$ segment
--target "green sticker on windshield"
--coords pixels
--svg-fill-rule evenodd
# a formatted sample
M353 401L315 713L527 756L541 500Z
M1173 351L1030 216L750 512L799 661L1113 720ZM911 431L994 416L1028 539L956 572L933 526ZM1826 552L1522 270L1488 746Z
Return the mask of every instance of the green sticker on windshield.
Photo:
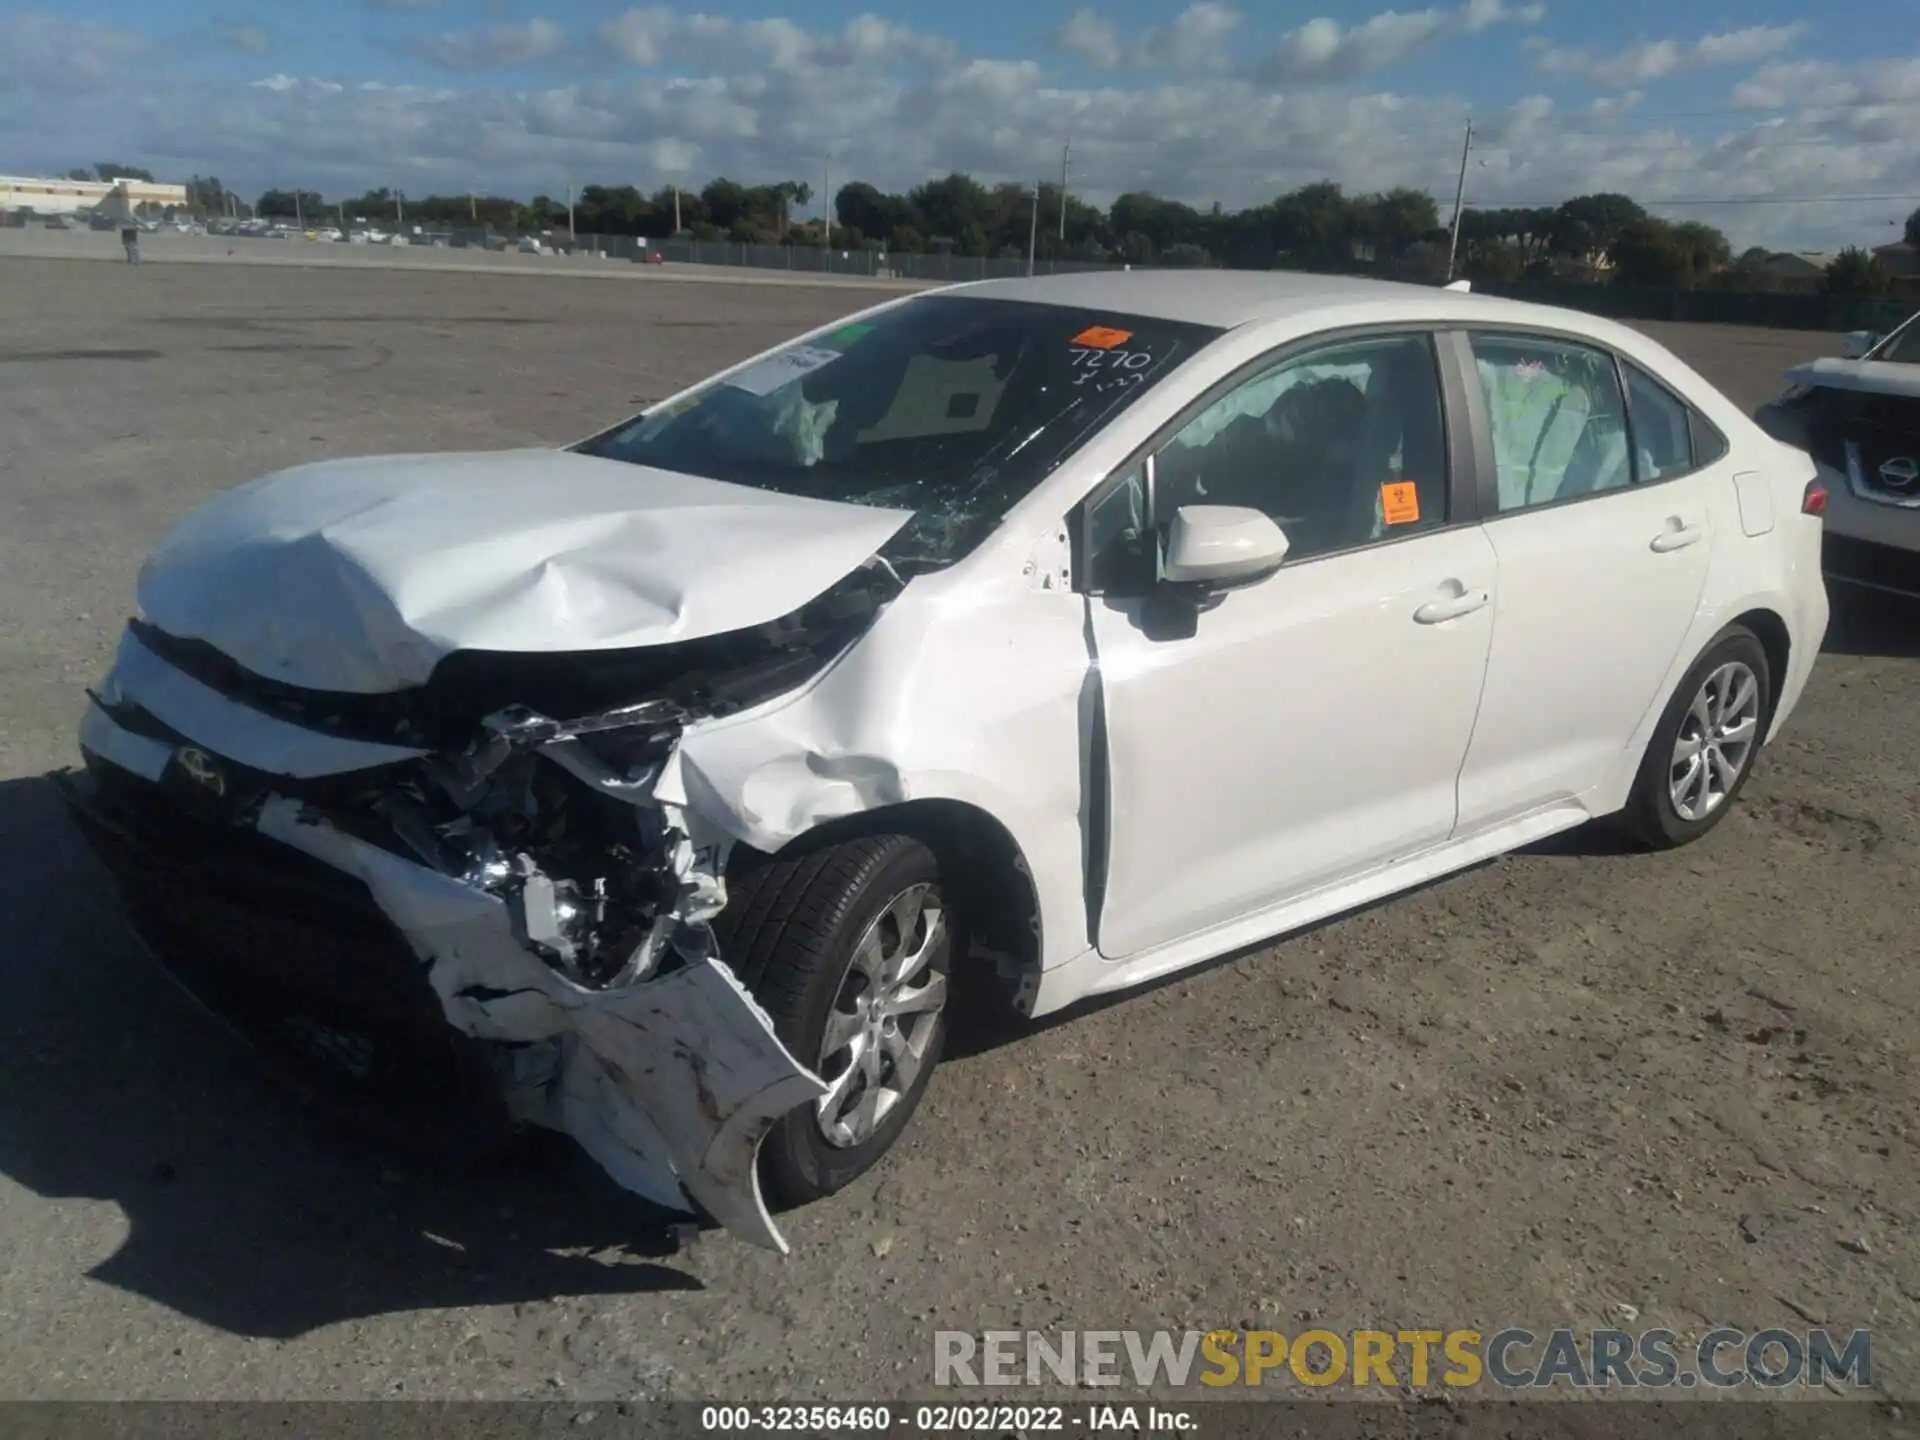
M831 343L850 344L871 332L873 325L863 322L848 325L826 337Z

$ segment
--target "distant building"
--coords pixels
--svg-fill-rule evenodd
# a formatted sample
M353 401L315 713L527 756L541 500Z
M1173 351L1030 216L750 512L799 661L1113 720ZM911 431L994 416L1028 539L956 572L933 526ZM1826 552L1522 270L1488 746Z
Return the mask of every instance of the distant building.
M1769 255L1760 268L1784 280L1817 280L1824 276L1832 263L1835 256L1826 252L1778 252Z
M186 208L188 201L185 186L127 179L110 182L0 175L0 211L30 210L39 215L69 214L105 205L125 205L136 210Z
M1920 249L1904 241L1874 247L1873 253L1890 274L1903 277L1920 276Z
M1776 252L1769 254L1753 268L1770 281L1770 287L1789 293L1811 293L1818 289L1835 257L1831 252Z

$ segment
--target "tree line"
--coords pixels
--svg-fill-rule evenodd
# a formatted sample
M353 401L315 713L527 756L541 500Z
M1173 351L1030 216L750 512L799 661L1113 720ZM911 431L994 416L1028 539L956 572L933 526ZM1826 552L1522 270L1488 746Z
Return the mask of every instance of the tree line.
M109 183L119 180L132 180L155 184L155 178L151 171L144 168L111 162L98 162L91 167L76 167L66 172L66 178L75 181Z
M1142 191L1124 193L1102 208L1047 185L987 184L958 171L898 194L856 179L832 195L834 248L1024 258L1031 248L1043 260L1171 266L1328 270L1428 281L1452 274L1482 281L1573 277L1657 287L1781 288L1771 252L1757 246L1736 255L1725 234L1707 223L1665 221L1622 193L1577 195L1555 206L1463 209L1456 242L1432 195L1408 187L1352 195L1331 180L1308 184L1244 209L1200 208ZM719 177L698 188L585 185L572 200L571 223L576 234L818 246L826 240L820 221L793 219L815 196L803 180L751 185ZM269 190L248 207L262 217L328 222L407 223L439 228L483 226L508 235L566 230L569 205L544 194L528 202L478 195L407 196L382 188L351 199L327 200L318 192ZM1890 288L1894 280L1872 253L1853 247L1836 258L1822 285L1831 293L1876 293ZM218 180L195 177L188 187L197 208L216 214L231 208ZM1905 222L1908 242L1920 244L1920 209Z

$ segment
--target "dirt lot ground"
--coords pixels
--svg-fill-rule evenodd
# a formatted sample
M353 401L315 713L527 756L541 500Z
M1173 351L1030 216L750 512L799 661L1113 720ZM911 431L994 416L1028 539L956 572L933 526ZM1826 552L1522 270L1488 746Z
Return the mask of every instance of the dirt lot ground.
M1915 1063L1920 632L1912 616L1878 611L1834 636L1790 733L1766 757L1736 814L1697 848L1646 858L1581 834L1030 1034L977 1037L941 1069L904 1149L850 1192L787 1219L787 1260L708 1234L681 1245L566 1149L484 1182L392 1169L320 1134L274 1097L132 950L105 885L41 777L72 759L71 726L124 621L140 556L170 522L212 492L278 466L339 453L564 442L714 366L870 299L844 290L691 284L566 284L509 276L4 260L0 279L0 917L0 1394L22 1397L926 1397L936 1328L1477 1327L1873 1327L1876 1389L1920 1396L1920 1082ZM1661 336L1743 401L1756 402L1821 336L1674 328Z

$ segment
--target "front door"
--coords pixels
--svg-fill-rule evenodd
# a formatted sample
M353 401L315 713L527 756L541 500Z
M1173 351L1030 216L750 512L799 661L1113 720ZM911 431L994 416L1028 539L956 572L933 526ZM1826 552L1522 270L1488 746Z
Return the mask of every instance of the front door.
M1192 418L1125 487L1109 493L1088 524L1089 550L1126 548L1150 492L1149 536L1184 503L1256 506L1277 520L1291 540L1287 562L1265 582L1221 595L1184 637L1156 629L1148 600L1092 596L1091 617L1102 688L1108 783L1098 949L1121 960L1234 920L1447 839L1455 824L1456 779L1470 740L1491 638L1494 550L1477 524L1451 524L1441 391L1429 335L1370 336L1295 355L1235 387Z

